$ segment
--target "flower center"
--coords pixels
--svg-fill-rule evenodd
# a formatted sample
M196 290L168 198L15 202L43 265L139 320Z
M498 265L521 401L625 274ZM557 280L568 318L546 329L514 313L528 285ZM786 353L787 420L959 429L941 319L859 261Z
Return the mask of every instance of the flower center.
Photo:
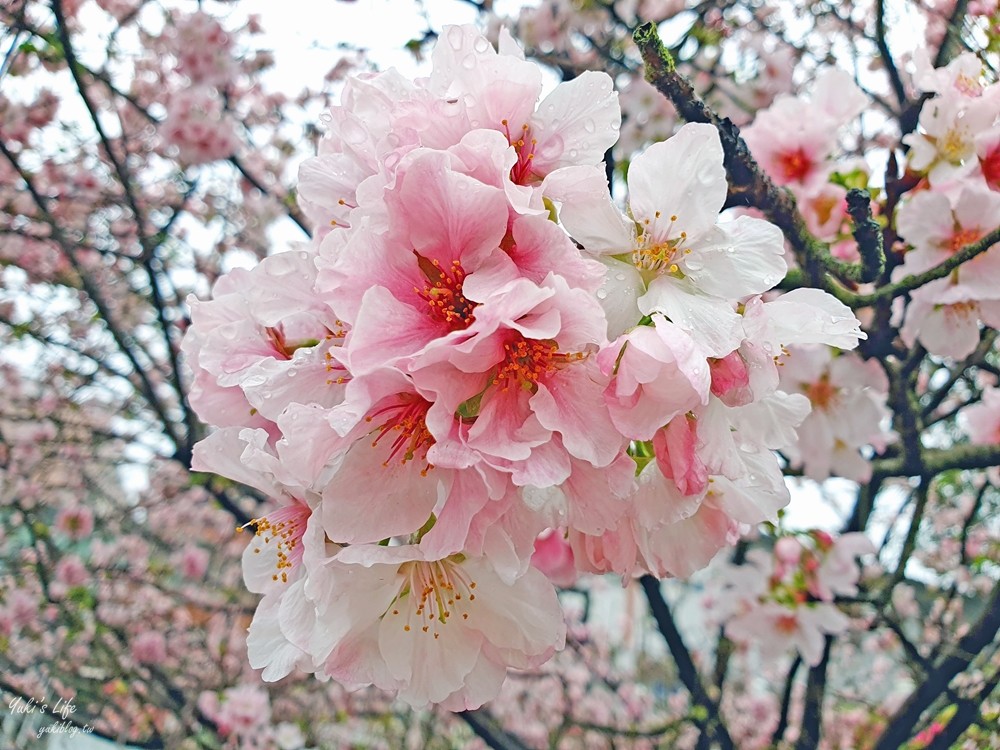
M476 582L467 576L455 560L445 559L433 562L413 561L402 564L398 571L402 578L402 584L399 593L386 612L389 616L402 618L404 631L431 634L437 640L448 622L459 615L463 621L469 619L475 599Z
M413 394L401 394L398 402L381 408L366 417L366 422L379 424L373 431L375 437L371 445L376 448L387 435L393 434L394 438L389 445L388 454L382 466L388 467L392 460L399 457L400 463L404 464L415 458L425 459L428 451L435 441L426 426L425 418L431 403ZM432 465L428 464L420 473L425 476Z
M503 391L514 385L532 392L536 392L538 382L563 365L584 359L584 353L560 353L556 342L549 340L528 340L519 335L504 344L504 359L497 367L497 371L492 383Z
M463 293L463 285L466 274L458 260L452 261L451 267L447 270L441 268L439 261L417 255L419 265L427 279L423 291L414 286L414 291L418 297L426 302L431 317L444 323L453 330L461 330L467 328L475 319L473 311L478 304L468 300Z
M253 519L236 530L241 532L247 525L255 528L254 554L260 554L265 545L274 550L277 558L275 573L271 580L286 583L288 579L288 572L301 561L303 554L301 542L311 510L305 503L295 502L264 517ZM273 541L275 546L270 547Z
M684 255L690 254L690 249L684 248L688 233L681 231L676 237L658 242L653 240L649 227L651 223L647 217L643 222L643 232L639 237L632 254L632 262L647 282L651 280L650 276L656 276L664 273L677 274L681 271L675 259L679 252ZM679 218L675 215L671 215L669 224L664 232L656 232L661 236L671 237L674 225ZM661 212L657 211L655 215L656 220L661 218Z
M839 398L839 389L829 382L828 377L824 375L819 381L803 386L803 390L805 394L815 409L826 411L836 404Z
M791 614L784 614L777 617L775 624L776 629L783 634L788 635L795 633L798 628L798 621L795 615Z
M795 150L779 153L777 159L786 180L791 181L803 182L813 169L813 161L801 147Z
M968 139L964 130L958 127L954 127L949 129L936 145L938 151L945 160L953 164L962 164L969 147Z
M537 145L537 140L530 137L530 129L528 124L523 124L520 132L511 133L508 120L501 120L502 131L510 144L514 148L517 155L517 163L512 167L510 177L515 184L523 185L527 183L532 174L532 163Z
M979 240L983 236L977 229L963 229L954 233L949 242L948 249L953 253L957 252L967 245L971 244Z

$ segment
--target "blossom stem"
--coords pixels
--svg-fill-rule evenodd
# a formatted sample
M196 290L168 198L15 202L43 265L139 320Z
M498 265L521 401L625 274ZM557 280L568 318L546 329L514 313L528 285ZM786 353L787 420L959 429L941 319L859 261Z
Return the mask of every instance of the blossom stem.
M892 299L922 286L930 282L947 276L962 264L983 253L1000 242L1000 226L976 241L966 245L944 261L922 273L908 275L896 282L883 286L873 293L865 295L852 295L853 299L849 304L855 308L869 306L880 300Z

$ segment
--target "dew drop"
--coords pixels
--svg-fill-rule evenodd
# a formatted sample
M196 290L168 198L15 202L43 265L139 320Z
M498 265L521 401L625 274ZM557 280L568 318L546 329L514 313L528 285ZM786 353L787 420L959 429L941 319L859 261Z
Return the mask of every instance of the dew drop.
M624 273L619 272L615 275L615 279L620 282L624 282L626 279L626 277Z
M731 246L730 246L726 248L726 253L729 254L734 254L735 252L735 247Z
M461 27L456 26L452 26L447 33L447 39L452 48L457 51L462 49L464 42L463 33Z
M597 299L603 300L608 297L608 293L606 289L602 288L596 292Z
M596 129L595 121L589 117L584 123L584 129L589 133L594 133Z
M475 40L474 47L475 51L481 54L487 52L490 48L490 44L484 37L480 37Z
M475 56L470 54L463 58L461 63L462 67L467 70L471 70L475 68L477 60Z

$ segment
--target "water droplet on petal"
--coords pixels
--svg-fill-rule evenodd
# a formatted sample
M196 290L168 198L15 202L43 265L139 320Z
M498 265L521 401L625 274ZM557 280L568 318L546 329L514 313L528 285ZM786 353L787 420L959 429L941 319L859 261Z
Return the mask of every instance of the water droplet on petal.
M684 266L687 271L697 272L703 269L704 265L701 259L695 256L687 258L684 263Z
M603 300L608 297L608 293L606 289L602 288L595 293L599 300Z
M461 63L463 68L467 70L472 70L476 65L477 60L475 56L470 54L463 58Z
M595 132L596 128L595 123L593 119L588 118L584 123L584 129L589 133Z
M454 50L461 50L464 42L464 36L461 27L453 26L449 30L447 36L448 41Z
M626 277L624 273L619 272L615 275L615 279L620 282L621 282L625 281Z
M481 54L487 52L490 48L491 45L489 44L488 40L483 37L480 37L475 40L474 47L475 51Z
M726 248L726 252L729 254L734 254L735 252L735 247L731 246L730 246Z

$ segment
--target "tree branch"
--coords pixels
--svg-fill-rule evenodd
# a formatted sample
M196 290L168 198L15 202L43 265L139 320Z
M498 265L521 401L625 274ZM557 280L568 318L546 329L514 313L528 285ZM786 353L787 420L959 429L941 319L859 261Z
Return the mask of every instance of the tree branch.
M472 730L478 736L493 750L527 750L526 746L518 739L504 730L490 713L484 709L478 709L468 711L456 712L455 715L465 721Z
M822 717L827 677L827 670L833 641L833 637L828 635L825 639L824 649L821 660L815 667L810 667L806 690L806 700L799 738L795 746L795 750L815 750L819 744L822 728Z
M958 643L951 654L943 658L919 685L892 718L873 750L895 750L905 743L923 713L946 688L953 678L967 667L974 658L993 641L1000 627L1000 584L994 588L985 612L980 620Z
M660 588L660 581L652 576L646 574L639 581L648 601L651 612L677 666L679 677L692 697L692 702L704 712L706 717L702 722L695 719L704 732L715 739L723 750L734 750L735 746L724 723L718 706L706 691L688 650L674 622L672 614Z

